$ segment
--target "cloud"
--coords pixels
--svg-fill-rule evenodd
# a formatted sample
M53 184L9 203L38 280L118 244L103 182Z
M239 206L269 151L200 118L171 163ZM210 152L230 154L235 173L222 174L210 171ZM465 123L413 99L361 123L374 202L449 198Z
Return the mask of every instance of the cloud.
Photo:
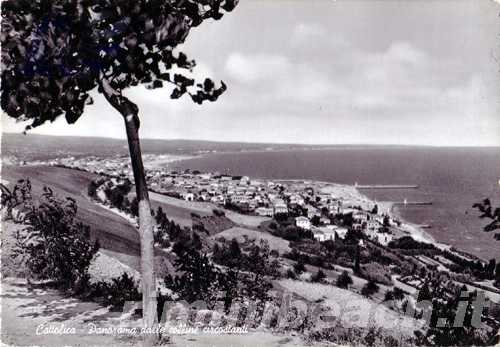
M425 63L427 60L427 54L423 51L417 48L413 45L408 42L393 42L384 54L382 59L384 59L390 62L395 63L410 64L408 65L418 66Z
M244 83L250 83L272 79L277 76L290 72L291 64L286 56L280 55L265 54L245 55L236 52L229 55L226 62L225 69L231 78Z

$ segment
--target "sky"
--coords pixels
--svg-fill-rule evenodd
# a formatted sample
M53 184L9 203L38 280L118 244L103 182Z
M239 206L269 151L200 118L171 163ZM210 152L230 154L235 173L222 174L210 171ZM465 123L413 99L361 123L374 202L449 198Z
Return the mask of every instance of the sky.
M241 0L237 8L219 21L208 22L193 30L181 49L198 63L194 76L223 80L229 88L215 103L194 104L188 97L170 101L170 88L146 90L143 86L128 90L124 93L139 105L141 121L140 135L145 138L320 144L396 144L446 146L500 146L500 4L491 0L424 0L407 1L385 0ZM122 117L109 106L101 95L95 94L94 102L75 125L66 125L64 118L35 129L33 133L60 135L97 136L126 138ZM2 127L5 132L21 132L26 124L15 122L2 114Z

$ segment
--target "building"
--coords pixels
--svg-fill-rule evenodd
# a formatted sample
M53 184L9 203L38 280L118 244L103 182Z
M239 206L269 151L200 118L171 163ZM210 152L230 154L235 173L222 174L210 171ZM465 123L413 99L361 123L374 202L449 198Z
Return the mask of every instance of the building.
M318 230L314 230L313 233L313 235L314 239L320 242L322 242L326 241L326 237L324 233Z
M290 196L290 203L293 204L299 205L301 206L305 204L304 200L301 196L297 194L294 194Z
M255 209L255 213L260 216L267 216L272 217L273 215L273 208L263 207L259 207Z
M322 227L318 228L314 228L312 231L313 231L313 237L320 242L322 242L330 240L335 241L335 237L336 231L326 227Z
M381 226L380 222L379 221L372 218L366 222L366 228L369 230L373 230L378 231L378 230Z
M274 214L284 214L288 213L288 208L286 204L283 200L279 199L278 199L274 201L273 206Z
M321 217L321 212L317 209L314 207L310 205L309 205L305 208L307 208L307 215L310 219L316 216Z
M295 222L296 226L305 230L310 230L311 228L311 224L310 220L307 217L301 216L295 218Z
M368 214L364 212L361 211L357 211L353 213L353 219L358 222L363 223L363 222L367 222L368 218Z

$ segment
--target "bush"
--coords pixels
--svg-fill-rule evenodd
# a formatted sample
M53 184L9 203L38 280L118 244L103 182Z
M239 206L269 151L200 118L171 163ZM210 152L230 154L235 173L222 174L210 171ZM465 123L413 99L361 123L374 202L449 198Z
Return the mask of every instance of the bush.
M294 266L294 270L296 274L300 275L302 273L306 271L306 269L304 264L300 259Z
M286 273L286 278L293 279L297 279L297 275L296 274L293 270L294 269L288 269Z
M358 346L386 346L390 347L405 346L411 346L415 344L412 338L400 335L393 336L394 332L385 329L372 327L370 328L346 327L335 325L337 326L327 328L317 331L312 332L309 336L312 341L327 341L335 343L335 345Z
M320 269L318 269L318 272L312 276L311 281L314 282L322 282L326 277L325 273Z
M337 279L336 284L336 286L342 288L347 289L349 285L350 285L353 283L352 279L349 275L347 271L344 270L341 274Z
M361 294L364 296L369 297L378 292L379 291L379 287L374 281L370 280L364 285L361 291Z
M22 255L27 266L31 272L31 276L37 279L53 280L66 289L77 289L85 286L89 277L87 271L92 259L99 249L98 242L92 243L90 239L90 227L76 221L77 207L76 202L72 199L60 200L55 197L51 189L44 187L44 192L38 206L32 206L32 212L28 217L29 225L27 229L17 234L17 253Z
M361 273L362 277L370 281L372 281L386 285L392 285L391 272L389 268L378 263L371 262L362 266L362 269Z
M101 281L90 285L87 298L96 299L105 305L112 306L113 309L122 309L125 302L128 301L141 301L142 297L133 278L126 273L123 273L121 277L115 278L112 279L111 283Z
M218 217L222 217L225 216L225 212L223 210L215 209L214 208L213 213L214 215Z

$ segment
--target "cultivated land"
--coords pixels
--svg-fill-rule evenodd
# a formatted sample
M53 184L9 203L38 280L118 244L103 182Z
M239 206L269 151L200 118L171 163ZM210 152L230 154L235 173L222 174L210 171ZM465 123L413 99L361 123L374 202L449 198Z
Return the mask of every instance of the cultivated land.
M163 204L173 213L174 218L179 211L188 211L200 214L212 214L212 211L217 208L221 208L212 203L204 202L187 201L156 193L151 192L150 197L152 201ZM229 210L223 210L226 216L235 223L249 227L258 227L261 223L270 219L271 218L240 214ZM168 209L165 213L170 217Z
M243 243L247 237L249 241L250 240L256 240L257 245L260 240L266 240L268 243L270 248L276 250L281 254L292 251L289 246L289 242L281 238L271 235L267 233L246 228L238 227L234 227L211 236L212 239L216 239L220 237L223 237L228 240L235 238L238 242Z
M377 304L373 301L351 291L329 285L287 279L279 280L279 284L288 291L297 295L311 302L323 303L328 309L322 315L331 316L344 327L374 327L381 328L393 331L403 335L411 336L414 330L423 325L424 321L418 321L414 319L402 316L382 305Z

